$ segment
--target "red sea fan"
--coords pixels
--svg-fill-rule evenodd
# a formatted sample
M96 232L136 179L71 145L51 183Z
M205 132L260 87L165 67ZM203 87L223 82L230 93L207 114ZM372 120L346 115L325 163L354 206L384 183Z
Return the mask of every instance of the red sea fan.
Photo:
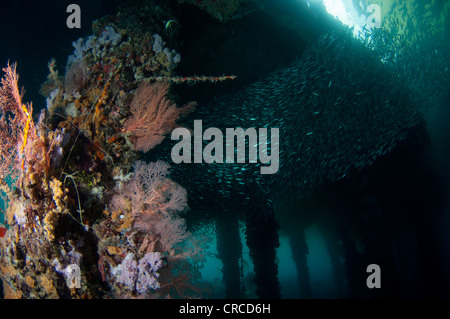
M31 153L33 142L37 140L36 130L32 118L32 104L22 104L23 91L19 91L18 86L18 80L19 76L16 72L16 64L9 65L9 62L7 67L3 69L5 76L1 79L0 94L0 178L2 179L9 175L14 179L18 177L19 171L24 169L25 161L31 159Z
M159 82L152 84L144 82L139 86L132 101L130 106L131 116L124 124L127 133L134 146L134 150L146 152L162 142L166 134L177 127L176 121L181 117L193 111L196 103L191 102L180 108L176 107L175 103L166 97L169 87L168 81L164 82Z

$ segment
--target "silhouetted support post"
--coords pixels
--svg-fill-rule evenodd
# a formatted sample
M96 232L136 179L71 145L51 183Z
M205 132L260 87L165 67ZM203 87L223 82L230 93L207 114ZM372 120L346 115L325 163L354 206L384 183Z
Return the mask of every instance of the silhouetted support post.
M262 201L255 200L254 205L250 205L247 211L246 226L246 235L247 243L254 266L255 276L255 280L257 287L256 293L260 299L281 298L279 279L278 281L278 268L276 262L276 248L279 247L279 240L277 232L278 225L274 216L273 207Z
M240 237L238 220L236 214L232 212L227 212L225 211L218 214L216 221L217 245L218 255L223 264L223 278L226 294L226 298L241 298L240 284L240 272L239 261L242 255L242 245Z
M299 285L300 297L303 298L308 299L312 297L310 282L309 269L307 263L307 255L309 254L308 247L306 241L305 234L303 226L298 225L296 231L292 231L292 230L288 233L289 241L292 253L293 259L296 265L298 281Z
M326 246L331 262L333 272L333 276L335 281L338 295L341 298L346 297L345 277L345 273L343 265L340 259L343 256L341 250L343 249L339 243L339 239L337 235L335 227L331 223L327 223L325 235Z
M277 220L279 220L281 228L287 235L289 242L293 260L295 262L300 298L308 299L312 297L310 278L310 274L307 262L307 256L309 253L305 235L305 230L312 222L314 218L314 214L323 209L320 206L312 197L303 197L305 198L287 199L278 201L276 207L276 212Z
M356 244L347 234L343 233L342 236L343 245L345 257L345 271L347 276L348 282L348 297L352 299L355 298L370 298L369 290L367 289L366 282L367 275L366 270L367 265L369 265L363 256L359 254L357 249Z

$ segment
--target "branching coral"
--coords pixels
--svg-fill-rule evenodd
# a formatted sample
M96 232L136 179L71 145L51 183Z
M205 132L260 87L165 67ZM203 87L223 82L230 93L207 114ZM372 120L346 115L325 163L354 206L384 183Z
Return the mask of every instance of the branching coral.
M10 65L3 69L5 76L1 81L0 94L0 106L1 110L0 129L0 151L1 169L0 174L3 179L8 175L17 176L19 171L16 170L20 169L23 170L26 157L24 152L28 144L37 138L36 130L32 121L32 104L26 105L22 103L23 92L19 92L18 85L18 76L16 72L16 64Z
M169 166L161 161L147 164L138 160L134 166L134 172L130 180L121 186L120 192L113 196L110 207L111 211L110 218L94 228L101 239L99 246L101 261L102 276L113 285L113 290L123 294L124 289L139 294L150 295L154 297L181 296L187 290L197 293L192 283L198 276L196 270L202 253L201 249L188 250L189 243L197 242L193 235L187 231L185 220L178 215L187 208L187 194L183 188L168 178ZM114 229L115 236L105 235Z
M143 81L139 87L135 94L130 106L131 112L131 117L124 123L125 131L129 134L134 146L134 150L146 152L162 142L166 134L177 126L176 121L181 117L194 110L195 103L192 102L178 109L173 102L166 97L170 85L166 82L150 84Z
M32 118L33 109L31 104L22 104L23 92L19 92L18 85L19 76L16 72L16 64L10 65L3 69L5 75L1 82L0 93L0 179L3 179L9 175L15 183L20 176L20 183L24 182L23 178L26 170L40 172L45 178L50 167L50 162L49 155L53 148L53 144L47 142L45 136L39 136L35 125Z
M147 164L141 161L137 161L134 165L134 174L132 178L125 186L123 190L112 198L111 205L113 210L123 211L126 207L125 202L130 201L130 212L133 217L137 217L144 210L149 210L153 211L157 210L163 197L161 195L158 191L162 183L163 179L169 172L169 165L162 161Z

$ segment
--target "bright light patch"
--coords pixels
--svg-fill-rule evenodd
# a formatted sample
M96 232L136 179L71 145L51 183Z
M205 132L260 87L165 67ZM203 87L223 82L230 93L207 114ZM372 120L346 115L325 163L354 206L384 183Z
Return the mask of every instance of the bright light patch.
M371 32L374 27L379 27L379 9L377 13L375 8L375 14L377 15L374 19L372 10L374 7L370 6L364 9L361 2L359 3L361 7L359 12L353 5L353 0L323 0L323 3L328 13L332 15L336 18L340 20L343 24L349 26L347 27L353 28L353 32L356 37L366 38Z

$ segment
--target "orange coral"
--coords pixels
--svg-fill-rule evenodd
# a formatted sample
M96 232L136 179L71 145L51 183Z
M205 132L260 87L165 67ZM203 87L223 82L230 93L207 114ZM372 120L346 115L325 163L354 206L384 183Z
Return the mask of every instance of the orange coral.
M100 108L101 105L105 103L105 100L107 96L107 90L109 86L109 83L107 83L104 87L102 92L100 96L97 101L96 105L95 106L94 118L98 117L100 114L102 110Z

